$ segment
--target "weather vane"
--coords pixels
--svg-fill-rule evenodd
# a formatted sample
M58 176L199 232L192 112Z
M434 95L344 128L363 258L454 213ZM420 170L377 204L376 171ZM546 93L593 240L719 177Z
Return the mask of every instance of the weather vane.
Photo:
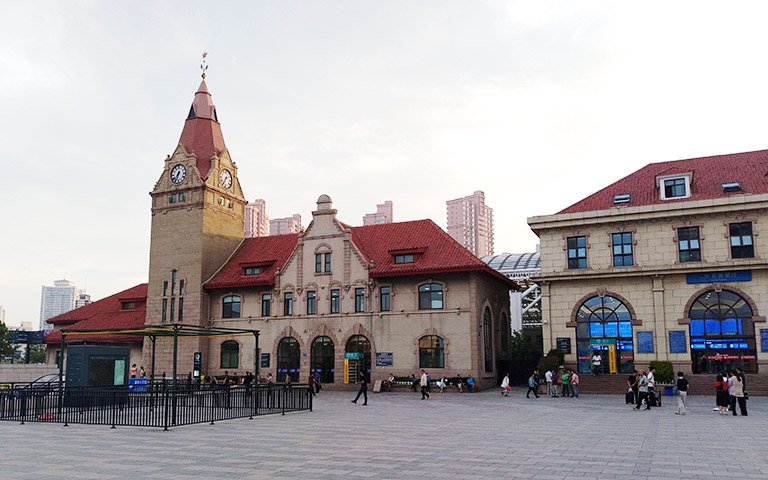
M206 77L206 73L205 73L208 67L206 63L207 52L202 53L202 62L200 66L200 67L202 71L202 78L205 79Z

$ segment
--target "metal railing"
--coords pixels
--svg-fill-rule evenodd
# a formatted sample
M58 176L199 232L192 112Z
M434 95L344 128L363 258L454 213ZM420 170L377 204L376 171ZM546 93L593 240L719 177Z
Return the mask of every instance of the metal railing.
M166 431L169 427L202 423L213 424L217 421L299 411L312 411L312 397L308 385L295 384L287 385L224 386L207 390L160 388L153 386L142 392L130 391L125 387L20 388L0 390L0 421L37 422L84 424L123 426L163 427Z

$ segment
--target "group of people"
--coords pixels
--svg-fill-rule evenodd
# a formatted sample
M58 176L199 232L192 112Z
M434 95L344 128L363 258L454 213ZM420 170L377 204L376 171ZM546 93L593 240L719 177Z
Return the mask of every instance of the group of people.
M555 398L560 396L565 397L578 398L580 391L579 387L580 381L578 373L572 369L567 369L561 366L557 372L554 368L544 373L547 386L548 395Z
M139 368L138 369L136 364L132 364L130 368L130 378L146 378L146 373L144 369L143 365Z
M650 367L647 376L644 370L634 370L627 380L628 389L627 396L627 402L635 405L634 410L640 410L643 404L646 405L645 410L650 410L650 407L657 405L657 393L655 389L656 384L655 377L655 367ZM684 386L686 393L688 386L686 381ZM685 411L683 404L683 412Z
M459 393L463 393L465 388L470 392L475 392L475 379L471 375L465 379L458 373L452 384L448 378L447 376L442 376L440 380L436 382L436 386L440 389L440 393L444 393L447 387L451 385L451 384L455 385ZM426 398L429 397L428 393L430 392L431 378L429 374L425 370L421 370L421 376L417 377L412 373L409 381L412 391L416 392L418 387L426 390ZM394 375L390 374L390 379L393 384L394 382ZM425 398L423 394L421 398Z
M741 369L738 368L729 372L717 374L715 383L716 397L716 405L717 409L720 414L727 414L730 408L733 416L737 416L736 409L737 403L742 416L748 416L747 412L746 401L748 397L746 393L746 380Z

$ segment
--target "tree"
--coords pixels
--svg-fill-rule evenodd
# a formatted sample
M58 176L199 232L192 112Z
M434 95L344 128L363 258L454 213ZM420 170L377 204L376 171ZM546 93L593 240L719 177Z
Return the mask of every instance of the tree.
M0 322L0 362L7 357L11 357L15 353L16 349L15 345L11 344L9 340L10 335L7 327L4 323Z
M30 346L30 363L45 363L46 358L46 349L45 345L37 344Z

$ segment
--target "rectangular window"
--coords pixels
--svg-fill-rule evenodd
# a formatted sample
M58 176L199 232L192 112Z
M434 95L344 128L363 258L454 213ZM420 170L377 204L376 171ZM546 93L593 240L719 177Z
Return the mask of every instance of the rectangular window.
M177 278L177 271L173 269L172 273L171 290L171 296L175 295Z
M172 203L176 203L177 198L176 194L172 194L169 199L169 203L174 204Z
M291 292L288 292L284 293L284 315L287 316L291 316L293 313L293 293Z
M271 295L268 293L266 293L261 295L261 305L262 317L269 317L271 309L270 310L271 304Z
M332 289L330 293L331 297L330 306L330 313L335 314L339 313L340 309L340 290L336 289Z
M577 237L571 237L567 238L567 244L568 266L569 269L583 269L587 268L586 249L586 236L579 236Z
M184 202L185 200L185 194L183 193L179 193L178 196L178 201L180 202Z
M183 322L183 303L184 299L183 298L179 298L178 307L178 322L181 323Z
M245 267L244 270L244 275L249 276L258 275L262 272L260 272L260 267Z
M686 186L686 178L677 178L675 179L664 180L665 198L672 198L687 197Z
M185 293L185 282L183 279L179 281L179 295L184 295Z
M754 258L754 249L752 231L752 222L742 222L740 223L733 223L729 224L730 241L732 258L736 259L741 258Z
M324 272L329 273L331 272L331 253L325 253L324 256L324 262L325 260L324 268Z
M321 273L322 271L322 254L315 254L315 272L317 273Z
M172 323L174 322L175 310L175 298L171 298L170 301L170 322Z
M678 229L678 237L679 259L680 263L689 262L696 262L701 261L701 255L699 235L699 227L687 227Z
M404 254L400 255L395 255L395 264L400 264L413 263L414 261L414 255L412 254Z
M364 288L355 288L355 312L364 312L365 301Z
M121 309L124 310L133 310L135 307L135 303L133 302L121 302Z
M167 320L167 299L164 298L162 301L162 321L164 324Z
M316 292L314 291L308 291L307 294L307 315L315 315L316 313Z
M380 311L390 311L390 286L381 287L380 292L380 296L381 300L380 305Z
M168 290L168 281L164 281L163 284L163 296L167 296Z
M613 266L629 266L633 265L633 257L632 234L631 232L629 233L618 233L612 234L613 252Z

